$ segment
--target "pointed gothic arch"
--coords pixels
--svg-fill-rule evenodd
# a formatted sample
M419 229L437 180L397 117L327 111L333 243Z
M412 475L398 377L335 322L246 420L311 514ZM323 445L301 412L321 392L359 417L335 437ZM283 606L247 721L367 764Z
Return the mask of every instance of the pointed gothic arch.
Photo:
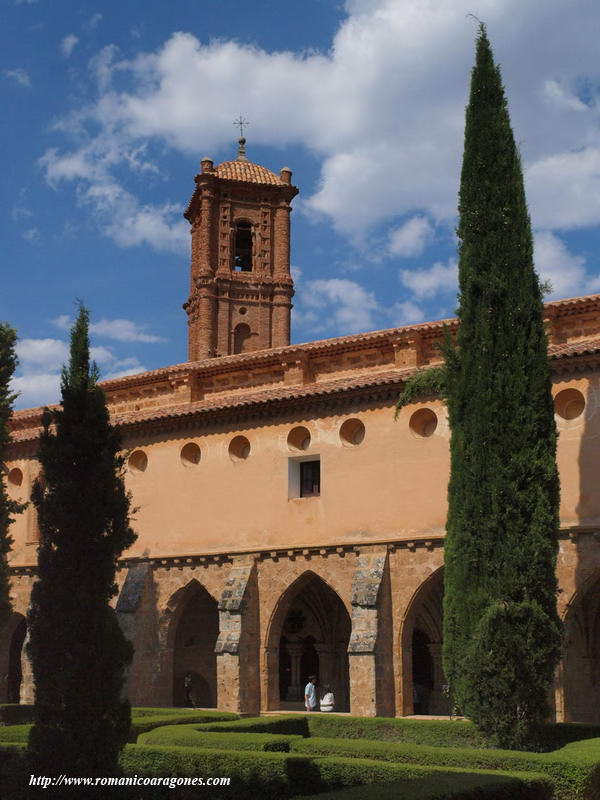
M587 579L571 599L564 615L566 638L566 650L562 668L564 716L565 721L587 723L600 723L600 572Z
M196 707L217 707L217 671L215 646L219 631L219 614L217 601L199 581L193 579L174 593L169 599L161 620L160 631L162 642L163 662L167 685L165 689L172 705L187 705L185 676L190 674L192 683L191 690L192 698Z
M279 599L270 620L266 639L268 695L268 708L273 709L303 707L304 687L310 674L317 674L320 688L327 684L332 686L336 699L336 710L349 711L349 681L348 646L351 630L351 618L344 603L336 591L320 576L308 569L286 589Z
M449 713L448 704L443 691L445 681L442 663L443 621L443 567L440 567L425 580L414 593L408 605L401 625L399 646L402 663L402 707L404 715L443 714Z

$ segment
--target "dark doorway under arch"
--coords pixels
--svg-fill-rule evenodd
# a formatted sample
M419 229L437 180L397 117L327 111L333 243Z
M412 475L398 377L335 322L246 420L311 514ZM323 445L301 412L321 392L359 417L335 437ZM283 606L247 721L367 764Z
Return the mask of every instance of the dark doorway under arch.
M431 642L428 635L423 631L417 628L413 631L412 646L413 690L413 702L414 706L413 713L417 715L428 715L430 711L430 700L434 685L434 664L430 649Z
M289 589L280 602L271 631L271 638L277 642L277 668L278 690L276 707L285 708L303 707L304 689L310 675L317 675L319 697L325 684L331 685L335 696L337 711L349 711L349 668L347 652L351 629L351 622L347 610L338 595L318 576L309 574ZM276 677L272 673L270 681Z
M178 620L174 641L173 656L174 662L173 677L174 681L173 692L174 705L187 705L185 679L186 675L191 675L191 694L195 706L203 708L217 707L217 675L215 646L219 631L219 619L217 603L201 585L197 584L188 594L184 601L185 605Z
M566 619L566 633L567 645L564 666L565 717L567 721L586 723L600 723L600 576L588 589L574 605Z

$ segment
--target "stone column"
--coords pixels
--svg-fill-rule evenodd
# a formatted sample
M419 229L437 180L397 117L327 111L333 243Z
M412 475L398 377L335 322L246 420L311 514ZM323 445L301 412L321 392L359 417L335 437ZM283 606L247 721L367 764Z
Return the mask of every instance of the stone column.
M24 640L21 656L21 662L22 678L20 690L20 696L19 703L24 704L33 705L35 702L35 689L33 672L31 662L27 654L27 646L29 642L29 631Z
M123 688L123 696L128 698L132 705L158 705L155 683L157 671L158 650L157 621L151 612L156 613L156 607L152 600L143 607L143 602L148 599L152 583L152 570L150 564L141 562L130 567L118 597L116 607L117 620L124 635L133 645L134 653L132 662L126 670Z
M301 659L304 647L302 643L288 642L286 646L290 656L291 668L291 679L286 698L289 701L302 701L304 697L303 688L304 690L303 679L301 672Z
M255 559L255 555L235 557L219 602L219 634L215 648L217 656L217 705L219 709L245 714L254 715L260 712L259 657L258 598Z
M384 575L386 584L390 582L387 568L387 547L370 546L361 548L352 588L352 632L348 649L350 668L351 714L363 716L392 716L394 708L391 639L391 612L388 587L384 592Z

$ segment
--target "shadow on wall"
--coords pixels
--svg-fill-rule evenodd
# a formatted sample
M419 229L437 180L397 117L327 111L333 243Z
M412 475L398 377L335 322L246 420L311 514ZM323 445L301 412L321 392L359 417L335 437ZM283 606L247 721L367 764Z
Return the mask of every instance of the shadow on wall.
M600 529L600 385L590 377L587 396L580 389L566 388L557 394L555 403L560 435L567 437L570 431L581 433L579 456L579 498L576 510L579 524L584 527L590 526L590 531L575 534L573 544L566 543L566 547L575 546L576 558L573 590L565 614L566 648L562 671L564 694L564 720L600 724L600 538L593 528Z

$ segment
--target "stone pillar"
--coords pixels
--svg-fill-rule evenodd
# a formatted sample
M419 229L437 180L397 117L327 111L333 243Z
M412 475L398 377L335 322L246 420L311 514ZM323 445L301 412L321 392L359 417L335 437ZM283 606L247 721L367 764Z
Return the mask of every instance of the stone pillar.
M124 635L133 646L134 652L133 659L126 671L123 689L123 695L129 699L132 705L158 705L155 685L158 654L157 619L150 614L157 609L149 596L152 585L152 570L149 563L137 563L130 567L118 597L116 607L117 620ZM149 599L149 603L143 608L143 601Z
M20 697L19 702L22 704L33 705L35 702L35 687L32 666L31 662L27 654L27 648L29 641L29 631L24 640L21 656L21 662L22 678L20 690Z
M219 602L219 634L215 648L217 656L217 705L219 709L245 714L254 715L260 712L258 596L255 555L235 557Z
M301 672L301 659L304 645L301 643L288 642L286 646L290 656L291 668L291 679L286 698L289 701L302 701L304 697L303 688L304 690L303 679Z
M362 716L388 716L394 713L392 656L391 639L391 609L389 591L389 572L387 566L387 547L369 546L361 549L356 570L353 578L352 595L352 631L348 649L350 668L351 714Z

